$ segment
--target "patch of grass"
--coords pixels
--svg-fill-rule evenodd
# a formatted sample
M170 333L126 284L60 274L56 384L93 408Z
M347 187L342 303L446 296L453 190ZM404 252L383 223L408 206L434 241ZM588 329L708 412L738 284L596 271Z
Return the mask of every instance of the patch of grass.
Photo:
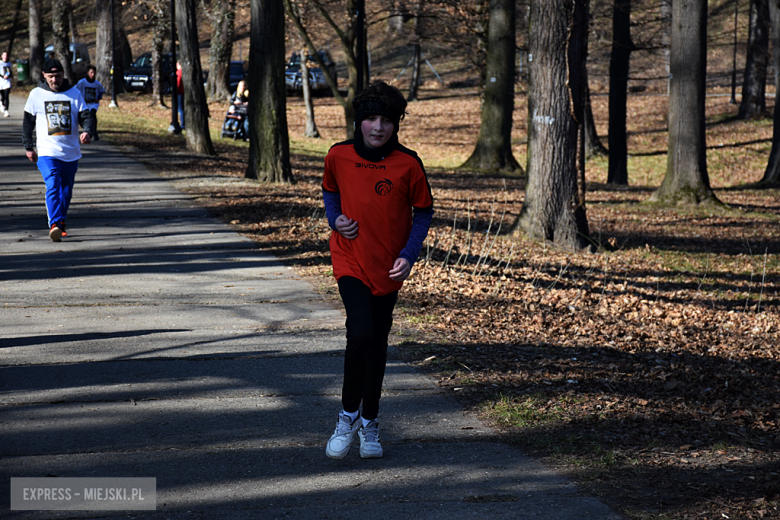
M528 396L513 398L504 396L490 405L487 411L488 415L501 425L524 428L552 423L560 419L561 415L558 408L548 409L548 398L541 393Z

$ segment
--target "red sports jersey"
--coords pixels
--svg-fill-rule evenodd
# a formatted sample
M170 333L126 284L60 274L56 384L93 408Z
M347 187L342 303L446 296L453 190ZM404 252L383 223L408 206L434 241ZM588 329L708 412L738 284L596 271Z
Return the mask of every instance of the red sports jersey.
M427 178L419 158L401 146L379 162L369 161L359 156L350 141L333 146L325 159L323 186L324 190L340 194L342 214L358 222L358 236L350 241L336 231L331 234L330 247L334 276L338 279L343 276L351 276L360 279L374 295L381 296L400 289L402 282L392 280L388 275L395 261L407 243L412 224L412 207L423 209L431 207L433 202Z

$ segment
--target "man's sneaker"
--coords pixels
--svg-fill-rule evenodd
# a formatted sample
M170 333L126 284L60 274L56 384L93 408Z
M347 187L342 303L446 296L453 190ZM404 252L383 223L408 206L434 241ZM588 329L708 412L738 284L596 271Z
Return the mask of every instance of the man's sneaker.
M6 109L4 112L4 117L10 117L10 115L8 111Z
M359 416L353 421L343 411L339 415L337 426L333 434L327 443L326 454L329 458L336 459L343 459L348 453L361 425L361 421Z
M50 237L53 242L60 242L63 234L62 230L59 226L58 224L53 224L50 229L49 234Z
M379 426L377 420L373 420L359 430L360 447L360 456L363 458L381 458L383 455L383 450L380 443L379 432Z
M68 233L67 235L66 227L64 222L60 222L58 225L58 226L61 230L61 237L63 238L67 237Z

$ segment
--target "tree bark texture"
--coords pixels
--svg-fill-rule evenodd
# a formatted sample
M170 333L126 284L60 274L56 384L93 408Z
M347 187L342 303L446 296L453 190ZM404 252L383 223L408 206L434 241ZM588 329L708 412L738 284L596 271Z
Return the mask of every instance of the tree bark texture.
M43 64L45 44L44 46L43 23L43 0L29 0L28 8L29 22L30 48L30 72L33 86L37 86L38 82L42 79L41 73Z
M769 0L751 0L750 4L749 27L749 37L744 78L742 90L742 97L738 115L738 119L751 119L761 117L766 113L766 99L765 94L769 56Z
M95 13L97 26L96 31L95 63L96 69L96 76L110 96L112 91L111 78L112 55L111 38L112 23L111 16L111 3L103 0L95 0Z
M772 146L766 170L763 177L760 182L760 185L770 187L777 187L780 183L780 108L776 99L773 117L773 129ZM780 49L780 4L775 1L769 1L769 9L773 55L773 65L775 77L775 85L780 85L780 51L773 51Z
M461 168L486 173L523 171L512 152L511 132L514 103L515 51L515 24L516 16L514 0L490 0L489 5L490 12L489 16L487 62L487 78L482 106L480 131L474 151Z
M630 58L633 47L630 32L630 22L631 0L614 0L613 9L613 32L609 74L609 104L608 115L609 121L608 144L609 149L608 184L628 186L627 160L628 155L627 142L627 94Z
M52 3L52 27L54 54L62 64L64 72L64 77L69 80L71 84L75 84L71 62L70 43L68 35L68 13L71 8L70 0L59 0Z
M180 50L180 60L182 67L182 79L184 87L184 115L186 123L186 138L187 148L192 151L208 155L216 155L210 136L208 124L208 108L202 79L197 28L196 0L176 0L175 8Z
M232 54L235 20L236 0L215 0L213 6L214 14L209 57L209 75L207 83L208 96L215 100L226 100L230 98L229 85L229 70Z
M249 160L245 176L264 182L277 182L290 183L294 182L290 161L289 145L286 112L286 90L284 78L285 45L284 36L284 6L277 0L250 0L251 17L249 74Z
M528 94L529 111L528 179L524 203L516 227L533 238L551 242L566 250L581 251L590 247L589 234L584 197L584 123L585 71L589 0L533 0L531 4L529 26L529 53L532 57L530 68Z
M670 54L670 75L668 156L666 173L661 185L651 197L650 202L675 205L696 204L717 200L710 187L706 163L705 102L707 15L707 4L698 0L673 0Z

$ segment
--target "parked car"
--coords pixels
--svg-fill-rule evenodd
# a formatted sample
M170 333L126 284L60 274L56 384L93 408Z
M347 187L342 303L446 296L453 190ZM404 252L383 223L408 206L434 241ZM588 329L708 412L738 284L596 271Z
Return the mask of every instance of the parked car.
M138 91L151 91L153 87L152 60L151 53L147 52L137 58L124 73L124 84L127 92ZM172 55L169 53L161 55L161 85L163 94L170 94L171 90L171 74L175 71L175 67L172 61Z
M75 81L77 81L85 77L87 73L87 69L91 62L89 52L86 44L74 42L75 43L70 43L71 61L71 65ZM44 61L54 56L54 47L52 43L44 48Z
M228 87L231 94L236 91L239 82L246 79L246 73L243 61L231 61L229 68L229 83ZM205 71L204 74L204 86L206 88L209 71Z
M285 69L285 82L288 93L298 93L302 91L302 84L300 68L301 62L301 57L298 51L292 53ZM321 68L311 55L307 55L307 61L309 69L310 83L312 89L315 93L330 92L330 87ZM336 83L337 83L337 76L336 65L330 54L327 50L321 50L317 52Z

